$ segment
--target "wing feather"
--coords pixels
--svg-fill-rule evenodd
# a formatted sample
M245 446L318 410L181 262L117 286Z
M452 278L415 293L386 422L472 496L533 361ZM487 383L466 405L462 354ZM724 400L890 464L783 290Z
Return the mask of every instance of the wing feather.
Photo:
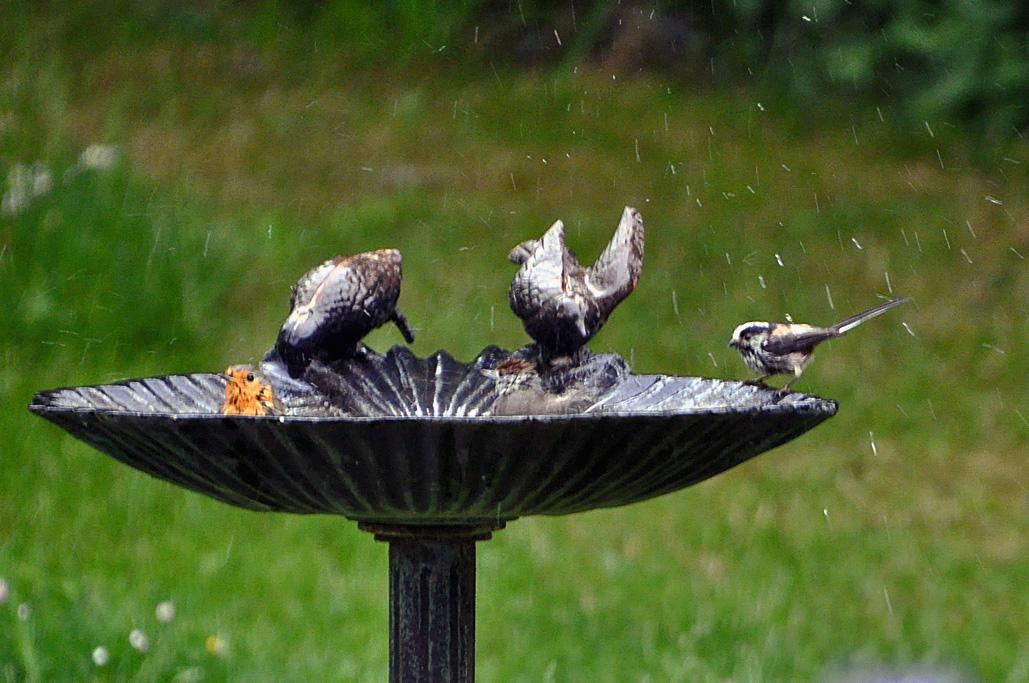
M631 207L625 207L621 219L613 237L595 263L587 270L586 279L588 289L606 315L619 303L634 290L642 270L645 235L643 220L639 212Z
M813 347L821 342L834 337L840 336L838 332L831 329L815 329L797 334L789 333L770 335L762 345L762 350L775 355L784 355L797 352L810 352Z

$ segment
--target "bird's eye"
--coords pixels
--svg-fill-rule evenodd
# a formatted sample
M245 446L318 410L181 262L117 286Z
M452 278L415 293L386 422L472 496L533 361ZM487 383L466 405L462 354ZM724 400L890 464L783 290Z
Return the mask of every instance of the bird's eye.
M246 377L246 381L248 382L252 382L256 379L253 373L247 373Z

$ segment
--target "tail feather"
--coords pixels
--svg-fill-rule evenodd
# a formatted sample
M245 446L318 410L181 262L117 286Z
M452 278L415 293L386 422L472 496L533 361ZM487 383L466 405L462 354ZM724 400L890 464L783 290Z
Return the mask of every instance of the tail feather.
M866 321L877 316L894 307L910 301L910 297L905 296L895 299L893 299L866 311L859 313L832 326L829 330L836 332L838 336L841 335L856 327Z
M395 310L392 319L392 321L397 327L408 344L414 343L415 338L413 333L405 317L399 310Z

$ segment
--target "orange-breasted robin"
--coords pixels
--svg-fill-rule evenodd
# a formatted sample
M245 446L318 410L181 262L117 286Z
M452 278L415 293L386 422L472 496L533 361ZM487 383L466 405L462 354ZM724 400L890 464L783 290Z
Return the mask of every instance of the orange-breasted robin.
M225 400L221 412L228 415L262 415L277 414L283 412L283 406L274 394L271 385L264 380L254 368L244 365L230 366L224 373L228 380L225 389Z
M307 272L292 288L289 316L282 326L276 342L276 349L294 378L302 374L312 359L330 362L351 357L356 353L361 339L374 329L388 322L396 324L407 342L413 343L414 337L405 318L396 308L402 281L400 252L394 249L382 249L376 251L334 258Z
M522 320L527 333L536 341L542 358L546 361L554 357L571 355L598 332L616 306L635 289L642 267L644 251L644 225L640 213L631 207L626 207L613 237L595 263L587 269L583 267L565 243L564 224L558 220L540 239L523 242L510 251L509 260L521 266L512 283L509 294L510 307Z

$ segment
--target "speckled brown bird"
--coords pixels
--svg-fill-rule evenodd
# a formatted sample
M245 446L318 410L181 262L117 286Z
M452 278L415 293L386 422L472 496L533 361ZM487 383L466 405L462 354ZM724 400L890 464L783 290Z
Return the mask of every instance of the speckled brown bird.
M225 389L225 400L221 412L228 415L265 415L282 413L283 407L281 402L276 398L271 386L251 366L230 366L224 373L228 380Z
M360 340L373 330L388 322L396 324L407 342L412 344L415 338L404 317L396 308L402 281L400 252L394 249L383 249L350 256L336 257L307 272L292 288L289 315L278 335L276 349L293 377L300 376L312 359L331 362L351 357L356 353Z
M548 362L554 357L571 355L599 331L617 305L634 290L642 269L644 250L644 225L640 212L626 206L615 234L596 262L588 268L583 267L565 243L564 224L558 220L540 239L523 242L510 251L509 260L520 265L510 288L509 299L512 310L522 319L526 331L537 343L542 358Z

